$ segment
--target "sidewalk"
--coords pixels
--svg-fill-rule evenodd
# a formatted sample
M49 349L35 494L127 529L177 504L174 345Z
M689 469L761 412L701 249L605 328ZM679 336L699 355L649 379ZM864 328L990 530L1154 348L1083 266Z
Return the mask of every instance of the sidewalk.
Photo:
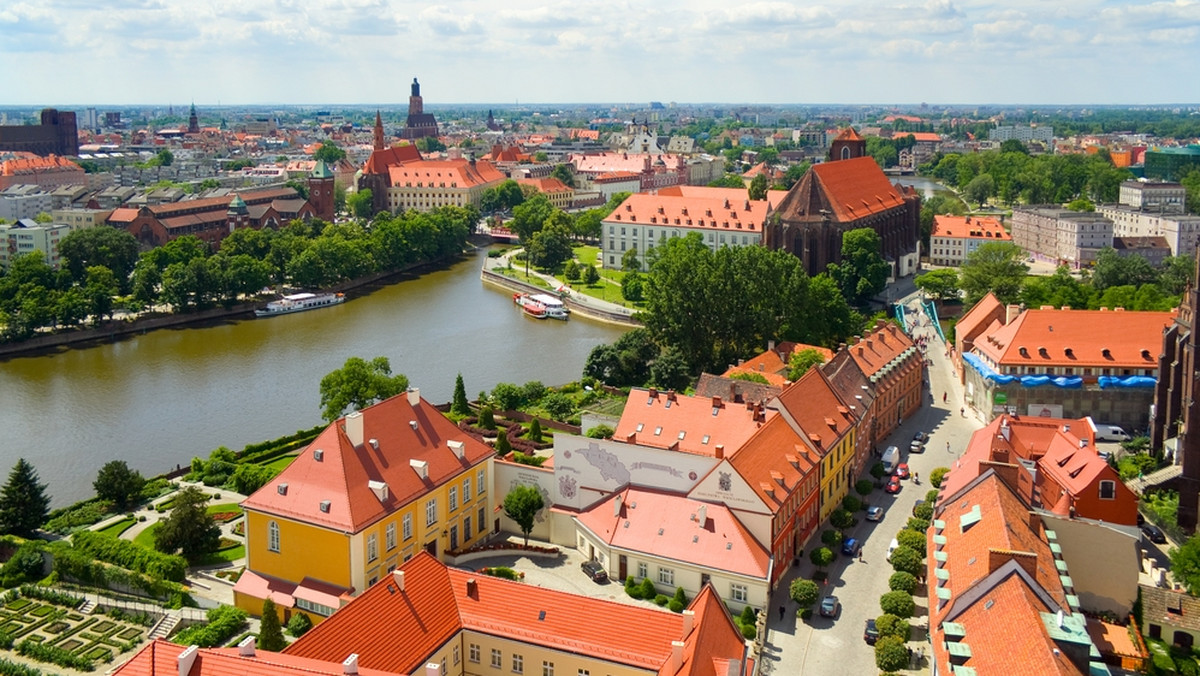
M591 307L607 313L631 317L634 313L633 309L620 304L599 299L574 290L567 283L565 290L565 296L571 303L587 307ZM522 249L516 249L496 258L485 258L484 269L498 274L508 268L513 256ZM529 274L540 279L554 289L558 289L564 286L563 282L552 276L541 273L530 267ZM514 261L513 268L519 267Z

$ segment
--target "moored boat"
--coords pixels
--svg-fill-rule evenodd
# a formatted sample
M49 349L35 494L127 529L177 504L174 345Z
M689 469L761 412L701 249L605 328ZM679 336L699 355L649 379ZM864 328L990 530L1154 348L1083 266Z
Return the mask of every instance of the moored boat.
M265 308L256 310L254 315L261 317L305 311L342 303L345 299L343 293L309 293L305 292L281 296L279 300L269 302Z
M564 320L568 319L569 310L560 298L546 294L530 294L514 293L513 298L515 303L523 308L527 314L539 318L551 318Z

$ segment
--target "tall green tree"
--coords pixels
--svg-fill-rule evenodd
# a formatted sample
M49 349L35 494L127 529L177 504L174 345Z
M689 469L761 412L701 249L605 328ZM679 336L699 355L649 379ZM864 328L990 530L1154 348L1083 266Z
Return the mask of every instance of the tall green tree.
M528 241L527 253L532 264L548 270L556 270L574 255L571 245L571 217L560 210L555 209L546 220L543 227L534 233L528 240L522 237L522 241ZM525 208L524 204L517 209Z
M982 174L975 177L968 182L963 189L964 197L982 207L989 197L995 194L996 186L996 180L989 174Z
M1158 272L1140 255L1121 256L1111 247L1104 247L1097 253L1092 275L1092 282L1097 291L1102 292L1109 287L1130 285L1139 286L1143 284L1157 282L1159 278Z
M1016 302L1028 268L1024 251L1011 242L990 242L980 246L968 256L960 271L960 284L966 295L965 302L967 306L972 306L989 292L994 293L999 301L1006 304Z
M768 180L765 172L761 172L752 179L748 188L748 195L750 200L765 200L768 187Z
M470 414L470 408L465 390L465 386L462 374L460 372L456 377L451 408L451 413L463 416Z
M368 362L358 357L349 357L342 367L327 374L320 381L320 400L323 418L329 422L336 420L349 406L359 410L371 404L398 395L408 388L408 378L402 374L392 374L388 357L379 356Z
M955 300L959 298L960 289L959 284L959 274L957 270L949 268L944 268L929 271L915 277L914 282L917 288L932 297L941 300Z
M532 529L536 515L544 506L544 501L539 491L534 486L520 485L512 489L504 498L503 507L506 515L516 523L521 530L524 537L525 544L528 545L528 536Z
M539 193L525 200L513 208L513 218L509 225L511 230L518 235L522 243L529 243L533 235L541 230L555 209L544 194Z
M570 165L564 164L558 164L553 169L550 176L559 180L564 184L572 188L576 188L574 174Z
M131 469L125 461L119 460L114 460L107 463L100 469L94 482L93 487L98 497L112 502L120 510L124 510L139 500L145 483L144 477L136 470Z
M814 366L817 366L825 362L825 357L821 352L813 348L808 348L801 350L796 350L790 355L788 364L789 368L788 380L796 381Z
M168 516L162 520L154 534L154 543L157 550L168 554L179 553L191 562L206 554L216 551L219 545L220 529L211 515L207 514L206 507L208 497L195 487L191 486L182 490L176 495L173 506Z
M50 499L46 492L46 484L40 483L38 474L34 467L23 458L19 458L10 472L7 482L0 491L0 532L25 537L33 537L35 532L45 521L48 515Z
M336 164L347 156L346 151L330 141L326 140L314 152L312 156L314 160L323 160L330 165Z
M124 229L109 227L95 227L73 230L59 241L59 252L63 261L63 265L70 273L73 280L78 283L84 283L88 269L93 266L103 266L109 269L115 277L121 292L127 292L129 282L128 278L138 261L139 249L136 238Z
M890 266L882 257L882 240L873 228L859 228L842 233L841 261L830 265L830 273L838 282L847 301L853 305L862 307L886 287Z
M262 611L260 629L257 640L257 647L265 651L278 652L283 650L287 644L283 635L281 623L276 605L270 598L264 600Z
M347 208L358 218L368 219L374 216L373 195L371 189L365 188L357 191L347 196L346 201Z

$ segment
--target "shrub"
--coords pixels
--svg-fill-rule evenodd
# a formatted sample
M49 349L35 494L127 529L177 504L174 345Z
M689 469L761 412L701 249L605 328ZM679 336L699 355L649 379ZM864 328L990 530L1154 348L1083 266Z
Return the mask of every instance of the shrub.
M752 626L756 624L757 620L757 613L753 607L747 604L740 615L740 622L744 625L748 624Z
M49 645L28 638L16 645L16 652L21 655L42 662L54 664L71 669L88 672L93 671L94 667L92 660L76 655L69 651L55 646Z
M637 599L643 598L642 593L642 587L636 581L634 576L630 575L625 580L625 593L632 598Z
M78 528L96 523L104 519L110 512L111 504L97 499L73 505L62 509L52 511L44 527L48 531L60 534L66 534Z
M36 599L67 608L74 608L80 605L81 599L72 595L33 585L23 585L19 591L22 596Z
M901 618L911 618L915 611L915 602L912 595L906 592L900 591L889 591L881 596L880 601L880 606L884 613L892 615Z
M543 440L543 431L539 419L534 417L529 426L527 434L528 439L536 443L541 443Z
M892 554L891 563L894 570L897 571L907 572L915 577L919 576L923 569L922 557L917 552L910 548L903 546L899 546Z
M831 516L831 524L838 528L844 529L849 528L855 525L855 520L850 512L844 509L835 509Z
M870 469L870 473L876 480L883 478L887 473L885 466L882 462L875 462Z
M496 426L493 408L489 405L484 405L480 410L478 421L479 427L489 430L495 430Z
M479 572L486 575L492 576L515 581L520 579L518 572L509 567L499 566L495 567L489 567L481 568Z
M11 587L21 584L41 579L45 568L45 561L39 546L33 542L27 542L20 545L12 556L0 569L0 583L5 587Z
M910 548L917 552L923 559L926 552L926 538L924 533L919 533L907 529L903 529L897 533L896 539L899 545L905 546Z
M657 591L653 582L649 577L643 579L641 586L641 599L651 600L655 599L657 595Z
M950 468L944 467L937 467L930 474L930 483L935 488L940 488L941 485L946 476L950 472Z
M589 438L598 439L611 439L615 433L615 430L611 427L607 425L596 425L588 431L586 436Z
M930 525L928 520L917 518L909 518L905 527L908 530L924 534L928 529Z
M258 647L267 651L278 652L287 645L283 635L279 615L275 603L269 598L263 602L260 630L258 637Z
M745 639L752 640L756 638L757 632L756 625L752 624L741 624L740 629L742 634Z
M536 380L525 383L522 387L523 402L529 405L536 404L541 401L543 397L547 395L547 387L541 382Z
M832 549L834 549L840 546L843 539L843 535L841 531L833 529L827 529L822 532L821 539L822 543Z
M287 630L289 634L296 638L303 636L306 632L312 628L313 624L311 620L307 614L303 612L298 612L289 619L287 626Z
M575 405L568 396L560 392L554 392L545 396L542 401L542 406L550 415L555 420L561 421L569 417L575 411Z
M865 497L871 494L875 488L874 482L868 479L861 479L855 483L855 491L860 495Z
M938 489L932 489L926 492L925 498L925 502L931 505L935 505L937 501L939 493Z
M908 651L903 641L893 635L885 636L881 635L875 645L876 666L883 672L895 672L905 668L909 664Z
M202 647L214 647L222 645L242 630L246 623L247 613L243 610L235 607L222 605L207 612L207 624L194 625L186 628L177 633L172 640L180 645L196 645Z
M799 578L792 581L789 590L789 596L794 601L802 608L809 608L816 602L820 594L820 588L815 582L805 579Z
M862 501L858 498L852 495L847 495L842 502L842 508L848 512L853 513L862 510L864 506Z
M810 551L810 561L818 568L823 568L833 562L834 556L833 552L827 547L815 548L811 553Z
M42 672L38 670L19 663L14 662L0 657L0 675L5 676L42 676Z
M916 518L928 521L932 519L933 513L933 508L932 504L926 501L915 507L913 514Z
M661 594L657 594L653 599L655 604L659 606L666 606L671 599L665 595Z
M676 613L681 613L686 607L685 605L676 600L677 599L672 598L667 605L668 609Z
M893 615L885 613L876 619L876 627L879 632L880 636L894 636L905 642L911 639L911 626L908 621Z
M912 594L918 584L917 578L909 572L901 571L897 571L890 576L888 584L890 590L895 591L901 591Z
M72 540L75 547L97 559L155 577L180 582L184 580L188 563L183 557L161 553L128 540L123 540L113 536L90 531L76 533Z

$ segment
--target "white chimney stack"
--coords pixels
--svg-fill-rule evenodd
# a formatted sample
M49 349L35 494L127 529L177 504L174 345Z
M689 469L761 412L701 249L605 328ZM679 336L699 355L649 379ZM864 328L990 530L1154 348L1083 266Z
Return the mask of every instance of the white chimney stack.
M697 523L700 528L705 528L707 520L707 505L700 505L697 511Z
M198 646L192 645L179 654L177 661L179 676L188 676L190 672L198 654Z
M441 676L441 665L437 663L430 662L425 665L424 671L426 676Z
M414 459L410 459L410 465L422 480L428 478L428 462L426 461Z
M358 673L358 663L359 655L356 653L352 653L342 663L344 674L353 675Z
M692 631L694 627L695 613L693 610L683 610L682 614L684 622L683 631L683 637L686 638Z
M419 389L414 387L407 390L407 394L408 402L411 406L415 407L419 405L420 400Z
M348 438L354 447L358 447L362 445L364 440L364 432L363 417L361 411L354 411L347 415L345 419L345 431Z
M384 482L372 480L368 480L368 486L369 488L381 502L388 501L389 493L388 485Z
M405 589L405 571L397 569L393 571L393 575L394 581L399 591L403 592Z
M671 656L671 667L668 673L677 673L681 668L683 664L683 655L686 644L682 641L672 641L671 644L672 649Z
M447 445L458 459L464 459L465 455L465 447L463 442L459 440L448 440Z
M613 504L613 516L619 518L621 514L622 497L619 493L615 498Z
M240 656L247 657L254 657L256 653L256 637L252 635L253 636L248 636L238 644L238 651Z

